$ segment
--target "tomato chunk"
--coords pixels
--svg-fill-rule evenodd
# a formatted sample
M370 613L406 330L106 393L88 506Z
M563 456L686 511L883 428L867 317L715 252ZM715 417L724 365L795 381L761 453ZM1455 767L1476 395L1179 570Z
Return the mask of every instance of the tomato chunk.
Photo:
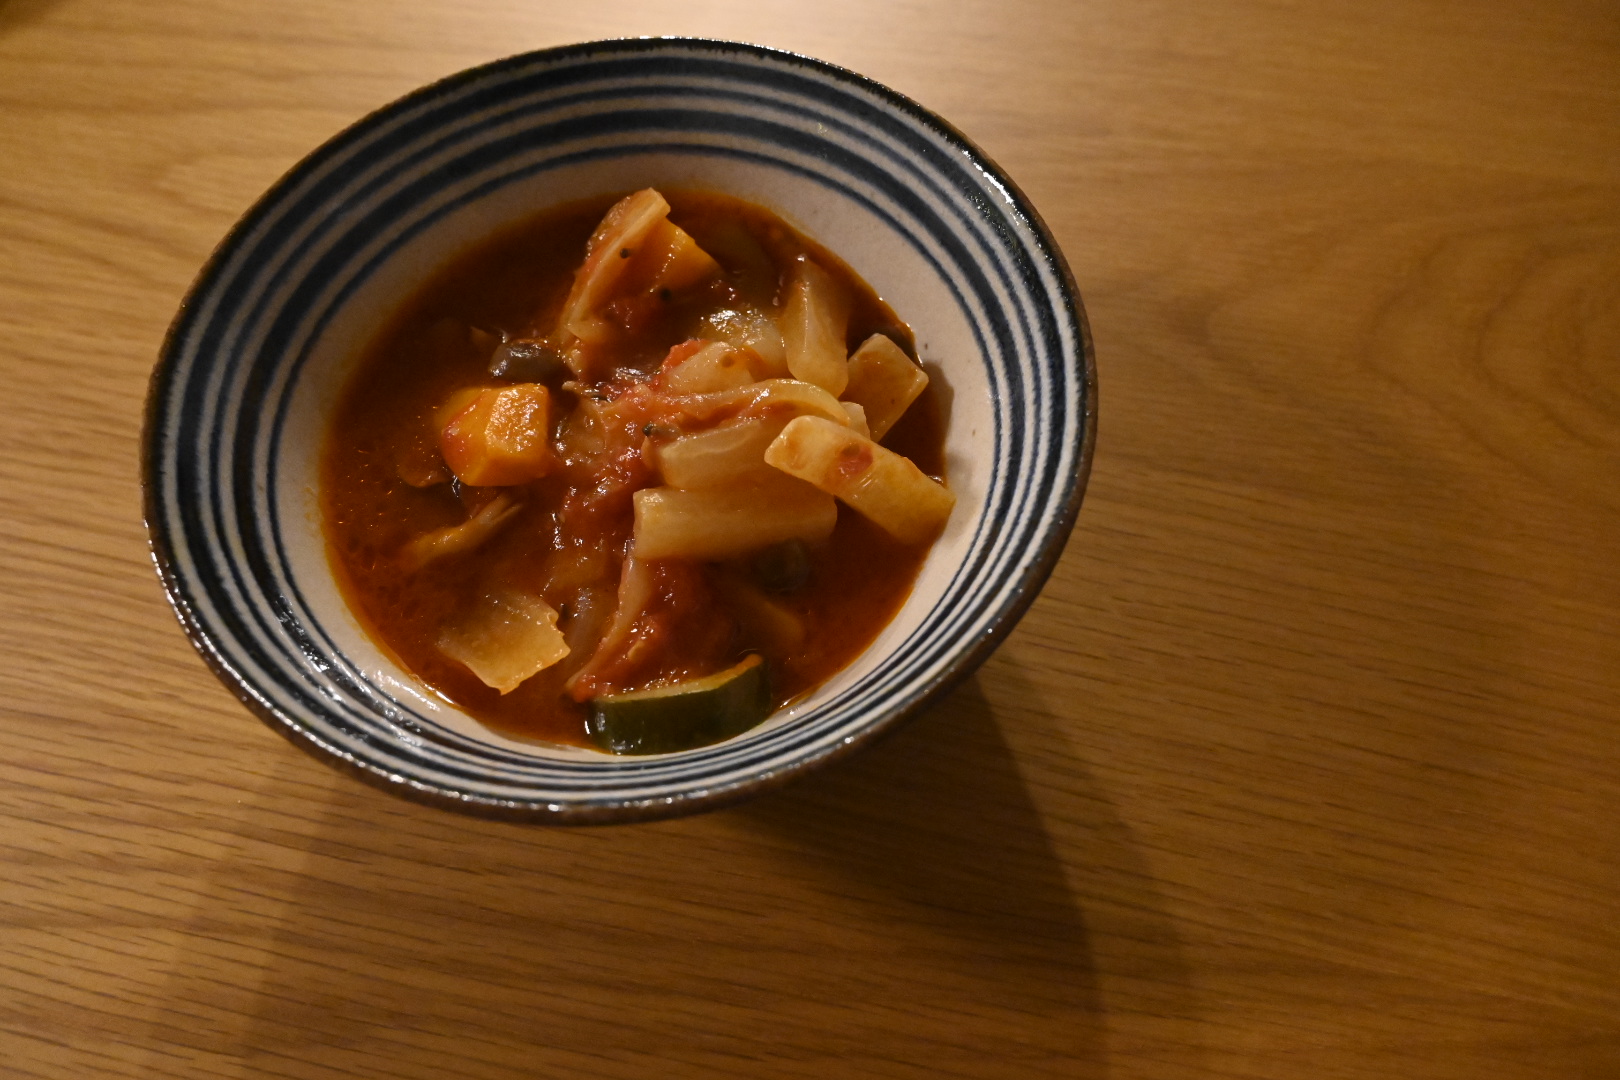
M446 464L462 483L475 486L503 486L523 483L544 476L556 466L556 459L549 442L551 405L549 389L539 384L532 383L485 389L452 399L446 411L450 414L440 433L439 444Z

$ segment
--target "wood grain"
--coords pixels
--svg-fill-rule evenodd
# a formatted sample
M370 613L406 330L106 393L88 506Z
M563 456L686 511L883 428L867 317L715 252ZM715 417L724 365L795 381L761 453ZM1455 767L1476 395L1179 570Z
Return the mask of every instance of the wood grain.
M519 2L0 0L0 820L0 1074L22 1077L880 1077L1613 1078L1620 1070L1620 214L1620 9L1604 0L1127 3L1122 0L816 4L619 0L566 7ZM862 70L940 111L997 157L1043 211L1074 265L1095 329L1102 386L1099 457L1078 530L1050 586L1007 646L948 702L864 756L754 804L680 822L577 832L482 824L391 801L304 758L250 718L211 678L169 615L146 556L135 461L144 384L168 318L216 239L275 177L342 125L429 79L522 49L607 35L705 33L791 48Z

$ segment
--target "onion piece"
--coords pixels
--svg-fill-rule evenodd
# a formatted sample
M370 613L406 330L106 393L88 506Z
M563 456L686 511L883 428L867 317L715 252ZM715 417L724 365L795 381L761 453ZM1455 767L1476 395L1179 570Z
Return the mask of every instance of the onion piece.
M848 358L849 382L842 396L847 401L863 405L873 440L881 440L928 385L928 376L901 348L885 335L873 334Z
M527 679L564 659L571 651L557 625L558 612L540 598L520 593L503 593L486 597L463 621L442 630L436 645L442 653L467 667L480 680L504 695L513 691Z
M637 622L654 598L655 577L651 567L644 561L632 556L624 561L618 588L616 608L592 656L564 685L568 693L576 697L591 687L602 672L617 661L628 648Z
M923 473L914 463L853 431L817 417L805 416L792 420L765 453L765 461L786 473L805 481L848 504L903 543L919 544L937 537L954 506L955 498L944 486Z
M668 214L670 206L657 190L648 188L626 197L610 209L588 242L586 257L576 274L575 280L563 307L558 327L560 331L589 343L597 343L611 338L611 326L598 313L629 268L629 256Z
M776 472L764 460L764 452L785 425L785 420L744 419L685 436L651 444L651 460L668 486L687 489L746 485L768 479Z
M727 559L789 540L821 541L832 533L838 513L833 499L811 485L779 474L756 485L688 490L667 487L642 489L634 494L633 551L637 559L684 559L707 561Z
M796 262L787 286L781 325L787 366L794 377L817 385L835 397L843 393L849 377L845 337L849 315L850 301L842 285L817 264L802 255Z

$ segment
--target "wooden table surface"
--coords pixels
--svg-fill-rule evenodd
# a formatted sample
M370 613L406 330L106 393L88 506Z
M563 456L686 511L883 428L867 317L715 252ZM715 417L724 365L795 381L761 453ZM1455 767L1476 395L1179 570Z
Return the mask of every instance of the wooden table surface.
M1145 1077L1620 1078L1620 10L1611 0L1287 2L602 0L567 6L524 0L0 0L0 1075L7 1077ZM643 826L566 830L481 823L391 800L305 757L248 715L203 667L164 604L140 521L137 451L144 386L167 322L209 249L268 183L341 126L425 81L510 52L591 38L661 33L735 37L806 52L869 74L939 111L981 143L1029 193L1067 251L1094 325L1101 385L1099 453L1077 530L1042 599L980 674L894 739L769 798L706 816Z

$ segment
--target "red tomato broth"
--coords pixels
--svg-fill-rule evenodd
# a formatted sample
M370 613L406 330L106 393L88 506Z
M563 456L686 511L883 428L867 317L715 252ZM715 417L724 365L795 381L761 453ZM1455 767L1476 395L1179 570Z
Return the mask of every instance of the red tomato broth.
M353 612L375 641L440 696L492 728L517 737L586 746L585 706L564 692L563 681L577 664L546 669L503 696L437 648L441 629L496 583L542 596L577 563L579 575L617 578L630 533L633 491L660 482L639 456L641 416L629 401L606 403L623 411L604 473L587 476L566 460L548 476L517 487L522 507L498 534L475 551L441 558L415 572L402 571L399 552L413 537L461 522L505 489L419 483L441 466L437 438L445 399L466 386L510 385L492 377L469 328L542 337L554 324L592 231L613 199L602 198L556 208L495 236L454 260L409 298L371 344L341 400L323 453L321 502L331 564ZM778 708L805 695L852 662L892 619L909 594L928 547L903 545L842 504L830 539L809 549L809 573L802 587L770 598L804 620L803 645L784 651L754 638L724 598L729 580L750 577L750 559L704 564L676 560L654 565L661 597L639 629L642 661L610 665L608 685L624 689L711 673L754 651L769 662L772 696ZM721 264L733 293L769 311L786 263L805 253L838 278L852 296L847 345L852 348L874 332L886 333L914 355L909 329L844 263L758 207L722 195L666 191L671 219ZM614 384L628 395L723 297L721 289L702 289L634 316L635 339L618 353ZM943 421L931 386L882 441L932 476L943 476ZM594 613L561 610L571 626L611 618L615 597L598 596ZM552 400L554 436L573 407L566 392Z

